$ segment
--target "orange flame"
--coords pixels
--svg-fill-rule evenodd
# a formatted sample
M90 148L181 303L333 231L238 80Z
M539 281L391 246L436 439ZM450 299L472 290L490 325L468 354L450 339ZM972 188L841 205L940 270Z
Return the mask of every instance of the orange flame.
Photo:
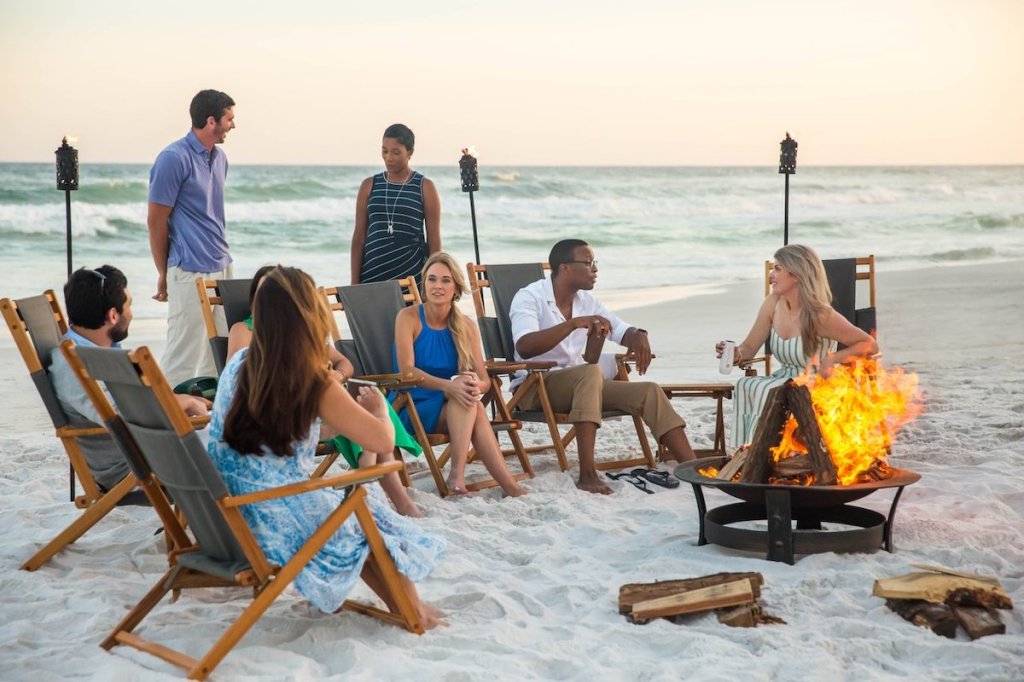
M840 485L848 485L858 482L871 472L886 469L886 459L893 436L898 430L918 416L922 412L917 374L906 373L900 368L885 369L873 358L859 358L849 363L837 366L828 378L806 371L794 379L795 384L808 386L824 443L836 467ZM780 445L772 449L773 458L776 462L785 457L807 453L807 448L800 438L795 419L791 415L785 424Z

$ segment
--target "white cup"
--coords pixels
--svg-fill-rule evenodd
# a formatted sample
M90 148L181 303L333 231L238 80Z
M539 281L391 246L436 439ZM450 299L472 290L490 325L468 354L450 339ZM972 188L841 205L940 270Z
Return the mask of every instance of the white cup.
M730 340L725 340L723 351L720 361L719 370L721 374L730 374L733 367L735 352L735 343Z

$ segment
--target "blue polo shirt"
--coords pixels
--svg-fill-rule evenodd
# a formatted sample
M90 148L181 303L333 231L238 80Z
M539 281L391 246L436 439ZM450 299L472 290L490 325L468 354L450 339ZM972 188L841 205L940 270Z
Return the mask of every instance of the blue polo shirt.
M168 267L179 266L185 271L206 273L224 270L231 262L227 240L224 209L224 187L228 166L226 155L216 145L209 152L191 130L185 137L170 144L158 156L150 172L149 202L173 208L169 220L169 240Z

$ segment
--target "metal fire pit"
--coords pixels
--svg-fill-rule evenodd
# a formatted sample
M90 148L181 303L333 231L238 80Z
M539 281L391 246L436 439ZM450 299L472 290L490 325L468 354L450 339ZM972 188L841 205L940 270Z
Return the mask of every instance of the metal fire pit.
M739 550L765 552L767 560L793 564L795 555L829 552L873 552L881 547L892 553L892 530L894 514L904 487L920 480L920 474L891 467L892 476L883 480L844 486L804 486L732 482L703 476L697 469L713 466L720 469L728 458L703 458L683 463L675 469L675 476L693 487L700 519L699 545L711 543ZM847 504L884 488L897 488L887 517L876 511ZM704 486L717 488L744 501L708 510L702 490ZM767 530L730 527L732 523L767 520ZM823 521L856 527L851 529L824 530Z

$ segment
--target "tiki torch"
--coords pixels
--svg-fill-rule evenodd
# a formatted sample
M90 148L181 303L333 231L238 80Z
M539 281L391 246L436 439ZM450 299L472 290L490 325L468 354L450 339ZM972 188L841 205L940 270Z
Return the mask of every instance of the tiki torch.
M66 242L67 274L69 280L72 272L72 233L70 192L79 189L79 172L78 151L73 147L69 145L67 136L65 136L60 147L55 151L56 161L56 189L65 191L66 217Z
M786 131L786 137L781 143L781 149L779 169L779 173L785 175L784 225L784 245L788 245L788 217L789 195L789 176L796 172L797 141L791 138L790 134Z
M60 147L55 151L56 161L56 189L65 191L66 221L66 241L67 279L70 280L73 268L72 263L72 240L71 207L70 193L79 188L79 174L78 151L67 143L69 139L65 136ZM70 498L73 502L76 497L76 484L73 466L69 469L69 478Z
M459 162L462 188L462 192L469 192L474 246L477 266L481 263L480 257L474 199L474 192L479 190L479 177L477 161L473 147L462 149L462 156Z

